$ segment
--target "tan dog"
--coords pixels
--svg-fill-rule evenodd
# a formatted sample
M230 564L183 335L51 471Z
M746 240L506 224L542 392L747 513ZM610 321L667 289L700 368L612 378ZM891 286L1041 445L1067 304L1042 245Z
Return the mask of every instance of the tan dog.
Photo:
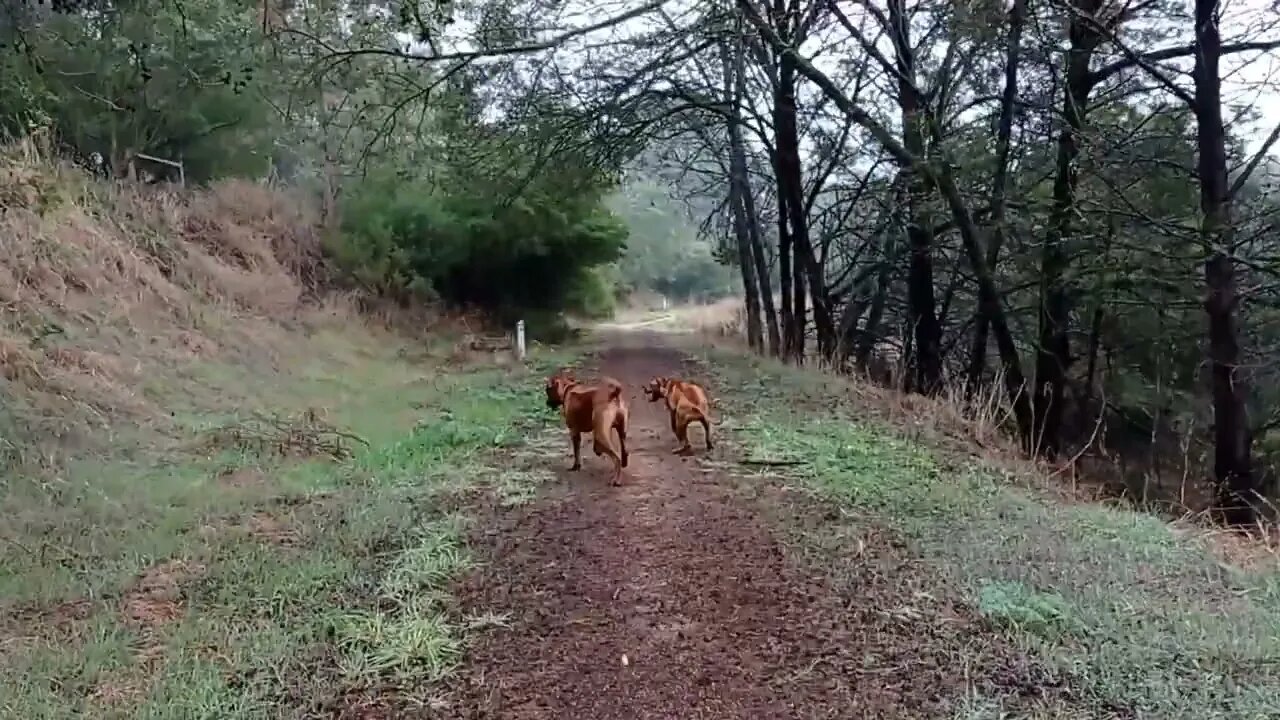
M706 393L698 384L664 377L655 377L643 389L651 403L663 398L670 413L671 427L677 438L683 444L674 452L678 454L693 451L687 433L689 424L699 422L704 428L706 447L710 451L713 447L708 397Z
M625 400L622 395L623 387L616 379L604 378L596 386L578 382L566 373L558 373L548 378L546 385L546 400L548 407L559 410L570 433L574 457L574 462L570 470L575 471L581 469L581 433L592 433L593 451L597 456L607 455L614 465L612 484L621 485L622 468L628 465L626 439L628 412ZM616 431L618 440L615 448L611 431Z

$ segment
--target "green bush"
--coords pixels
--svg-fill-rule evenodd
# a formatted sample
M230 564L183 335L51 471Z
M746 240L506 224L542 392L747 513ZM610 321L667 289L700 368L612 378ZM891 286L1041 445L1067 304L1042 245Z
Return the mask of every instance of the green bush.
M616 310L617 296L617 286L609 267L597 266L580 270L570 284L566 298L568 307L587 319L598 320L611 318Z
M554 346L568 343L578 339L580 334L569 324L563 314L557 312L533 310L522 315L526 325L526 336L528 341Z
M331 258L359 285L380 295L403 297L417 290L433 292L428 276L420 275L420 267L449 265L460 261L462 253L448 242L455 234L456 222L431 194L420 195L382 183L373 183L351 197L344 206L341 232L327 240L326 249Z
M390 173L364 181L343 207L342 234L329 242L329 255L354 281L376 292L398 295L430 293L453 305L483 308L501 318L522 310L568 311L592 317L608 316L613 310L612 288L597 268L616 260L623 252L627 229L601 204L599 189L544 180L536 181L508 200L482 179L460 182L407 181Z

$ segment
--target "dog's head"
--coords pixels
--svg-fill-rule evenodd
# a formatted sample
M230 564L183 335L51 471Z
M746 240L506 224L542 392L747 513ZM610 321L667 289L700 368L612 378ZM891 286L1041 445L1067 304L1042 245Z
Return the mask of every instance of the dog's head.
M655 402L665 397L670 383L670 379L660 376L654 378L644 386L643 391L650 402Z
M546 403L549 408L558 409L564 402L564 398L567 391L575 382L569 374L562 372L558 372L548 378L545 386L546 396Z

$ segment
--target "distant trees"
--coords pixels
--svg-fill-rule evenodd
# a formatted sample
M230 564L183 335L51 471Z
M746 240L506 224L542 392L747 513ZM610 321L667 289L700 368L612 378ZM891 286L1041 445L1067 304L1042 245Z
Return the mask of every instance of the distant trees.
M674 302L693 302L714 300L737 293L733 271L717 259L717 249L700 234L697 224L691 220L700 209L675 200L665 184L638 170L615 191L608 201L609 208L629 229L626 254L618 262L619 291L624 293L648 291L662 295Z

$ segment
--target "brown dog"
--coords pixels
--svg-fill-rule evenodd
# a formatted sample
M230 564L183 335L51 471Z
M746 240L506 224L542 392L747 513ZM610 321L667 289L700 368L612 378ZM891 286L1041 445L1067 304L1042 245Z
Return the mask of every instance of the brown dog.
M699 422L704 428L706 447L710 451L713 447L708 398L706 392L696 383L663 377L655 377L643 389L651 403L663 398L670 413L671 427L677 438L683 444L674 452L678 454L693 451L687 433L689 424Z
M625 400L622 395L623 387L616 379L604 378L596 386L578 382L566 373L558 373L548 378L546 385L546 400L548 407L560 410L566 426L570 431L574 462L570 470L575 471L581 469L581 433L592 433L593 451L597 456L607 455L614 465L612 484L621 485L622 468L628 465L626 439L628 412ZM611 431L616 431L618 442L615 448Z

